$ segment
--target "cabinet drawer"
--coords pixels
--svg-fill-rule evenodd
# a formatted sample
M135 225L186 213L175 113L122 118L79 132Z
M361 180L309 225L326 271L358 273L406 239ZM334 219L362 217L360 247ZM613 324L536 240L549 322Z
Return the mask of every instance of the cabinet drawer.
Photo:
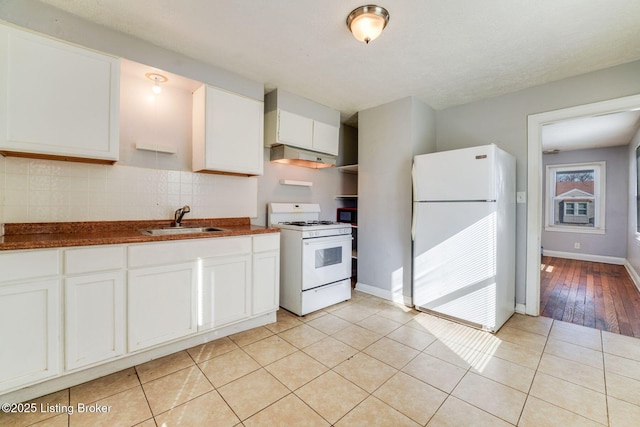
M224 238L210 238L178 241L142 244L130 246L128 252L128 266L132 268L148 266L172 264L213 257L246 254L251 253L251 237L230 237Z
M273 234L268 234L256 236L253 237L253 253L278 250L280 245L280 233L275 233Z
M124 246L103 246L97 247L83 248L64 250L64 274L78 274L90 272L95 272L120 269L124 268Z
M0 271L2 271L1 282L19 280L58 275L60 270L59 250L35 250L33 251L25 251L4 253L0 254Z

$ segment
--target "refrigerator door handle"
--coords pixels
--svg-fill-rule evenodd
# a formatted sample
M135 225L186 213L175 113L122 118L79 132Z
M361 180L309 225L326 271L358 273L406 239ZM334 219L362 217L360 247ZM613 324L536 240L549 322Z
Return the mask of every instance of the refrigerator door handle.
M415 240L416 224L416 218L417 214L416 203L413 203L411 229L411 237L413 242Z
M412 180L412 199L415 201L412 205L412 213L411 232L411 236L413 242L415 239L416 217L416 213L415 198L417 194L416 181L417 181L415 163L412 166L412 170L411 174Z
M416 201L417 193L417 180L416 173L417 175L415 164L416 163L412 164L411 176L412 180L412 200Z

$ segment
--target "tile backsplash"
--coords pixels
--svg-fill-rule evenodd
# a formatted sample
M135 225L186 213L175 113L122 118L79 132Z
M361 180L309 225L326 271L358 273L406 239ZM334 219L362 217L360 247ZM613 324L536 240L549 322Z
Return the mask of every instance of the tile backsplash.
M240 177L114 165L100 165L47 160L0 157L0 223L95 221L161 219L171 219L176 208L186 205L191 207L190 218L219 217L257 217L257 179L253 177Z

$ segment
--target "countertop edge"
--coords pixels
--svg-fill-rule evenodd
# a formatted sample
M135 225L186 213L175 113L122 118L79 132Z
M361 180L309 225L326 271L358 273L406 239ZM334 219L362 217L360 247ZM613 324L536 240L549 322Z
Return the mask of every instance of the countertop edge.
M113 229L106 231L70 233L43 233L7 235L0 237L0 251L39 249L51 249L67 247L127 244L160 242L167 241L199 239L258 235L262 234L279 233L279 228L252 225L247 222L246 223L230 225L224 225L227 230L214 233L202 233L167 235L145 235L138 230L126 226L123 230Z

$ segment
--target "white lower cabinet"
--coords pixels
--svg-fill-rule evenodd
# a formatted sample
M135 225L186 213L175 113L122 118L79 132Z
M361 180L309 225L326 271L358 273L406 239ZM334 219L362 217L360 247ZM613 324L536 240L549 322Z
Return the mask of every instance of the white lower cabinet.
M279 249L280 239L279 234L268 234L253 237L253 260L252 297L252 304L251 315L257 315L277 310L279 306L279 279L280 257Z
M251 314L250 310L251 270L251 255L226 257L207 259L202 262L199 317L198 330L200 331L218 327L248 318Z
M60 320L59 280L52 279L39 281L0 286L0 392L55 376L60 373L60 346L59 342Z
M197 309L197 274L195 261L180 264L129 270L128 275L127 294L128 310L128 351L132 352L156 345L195 333L197 329L196 319Z
M103 361L125 354L125 312L124 273L120 271L104 273L74 277L65 279L65 370L72 370Z
M121 245L108 245L55 249L0 252L0 396L57 376L74 373L108 362L123 359L134 353L166 344L197 333L223 329L231 325L234 330L243 330L241 323L277 311L279 296L279 233Z

